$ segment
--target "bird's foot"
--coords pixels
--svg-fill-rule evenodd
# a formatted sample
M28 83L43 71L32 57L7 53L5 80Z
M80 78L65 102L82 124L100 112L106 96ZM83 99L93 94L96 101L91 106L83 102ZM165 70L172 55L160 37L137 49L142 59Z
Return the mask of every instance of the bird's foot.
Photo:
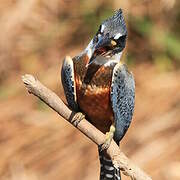
M115 127L116 126L112 125L111 124L109 132L106 133L106 136L105 141L101 146L101 151L108 149L110 145L114 135L115 131Z
M80 122L85 118L85 115L83 113L79 112L77 112L73 117L71 121L72 124L77 127Z

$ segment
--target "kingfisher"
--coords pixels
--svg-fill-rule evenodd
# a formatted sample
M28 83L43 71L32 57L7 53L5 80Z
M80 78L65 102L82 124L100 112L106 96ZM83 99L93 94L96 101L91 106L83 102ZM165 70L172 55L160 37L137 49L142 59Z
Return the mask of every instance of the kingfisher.
M127 65L121 62L122 54L126 44L127 34L127 30L124 17L121 8L115 12L113 16L103 21L95 35L86 48L78 55L73 58L67 56L64 60L61 71L61 78L65 94L69 107L76 112L81 112L85 115L89 122L102 132L106 134L106 139L102 146L98 147L101 170L100 168L100 180L121 180L120 169L115 167L112 162L106 151L110 144L112 139L119 145L120 141L124 136L131 122L134 110L135 94L135 85L134 78L131 72L128 71Z

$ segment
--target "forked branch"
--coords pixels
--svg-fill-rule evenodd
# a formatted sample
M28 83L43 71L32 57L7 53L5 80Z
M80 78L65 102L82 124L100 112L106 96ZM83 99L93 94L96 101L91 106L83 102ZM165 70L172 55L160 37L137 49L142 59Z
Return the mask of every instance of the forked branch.
M66 120L69 122L78 129L96 144L99 145L103 144L103 143L105 139L105 135L86 120L84 116L79 112L79 113L74 112L68 108L58 96L53 92L47 88L31 75L25 75L21 77L29 93L33 94L39 98ZM120 167L121 171L126 175L131 177L131 179L136 180L151 180L151 178L142 170L130 161L126 156L119 148L117 144L113 141L112 141L109 148L107 150L108 155L110 156L113 162L113 163L116 167ZM79 118L77 118L77 117L81 116L82 120L83 121L77 122Z

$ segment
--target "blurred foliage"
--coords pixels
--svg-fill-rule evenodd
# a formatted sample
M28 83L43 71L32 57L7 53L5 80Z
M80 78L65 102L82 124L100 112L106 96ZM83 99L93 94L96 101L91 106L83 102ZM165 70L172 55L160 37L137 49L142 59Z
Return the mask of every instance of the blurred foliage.
M3 0L3 2L0 6L1 12L0 25L2 28L0 36L0 61L1 65L0 70L0 81L5 80L8 76L12 76L13 72L22 71L24 66L24 61L28 61L32 56L39 61L39 66L45 66L49 67L50 63L56 63L55 61L51 61L51 56L54 52L58 56L63 57L67 53L76 47L82 49L85 47L96 32L101 22L108 17L112 15L115 9L122 8L126 17L126 21L128 26L128 48L125 60L132 65L135 65L144 62L153 64L158 67L163 63L164 70L168 70L179 69L180 65L180 35L179 31L180 25L180 10L179 1L162 0L144 1L139 0L131 2L129 1L124 1L98 0L100 1L90 0L85 1L83 0L63 0L54 0L50 5L48 1L41 1L29 0L27 4L23 0L19 0L13 3L9 0L7 1Z
M152 55L153 53L152 59L149 59L157 62L154 64L158 64L157 59L157 57L160 61L160 65L161 63L161 57L162 55L162 59L171 59L172 63L173 64L178 63L179 65L180 55L180 41L179 37L175 36L176 32L171 32L163 29L154 24L151 18L149 17L143 17L138 18L130 16L129 19L130 20L129 22L132 29L140 36L141 36L142 40L144 40L144 43L148 44L148 48L152 48ZM165 65L168 62L169 65L169 61L164 61Z

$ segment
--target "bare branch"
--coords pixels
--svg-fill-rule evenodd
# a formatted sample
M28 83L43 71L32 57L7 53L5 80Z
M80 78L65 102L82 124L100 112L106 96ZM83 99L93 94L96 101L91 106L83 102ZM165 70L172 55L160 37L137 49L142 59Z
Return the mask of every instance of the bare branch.
M86 120L82 113L76 113L69 109L57 95L47 88L31 75L24 75L26 76L22 76L22 80L27 88L29 93L31 93L39 98L43 101L65 119L78 129L96 144L99 145L103 144L103 143L105 139L105 135ZM116 167L120 167L121 171L126 175L131 177L131 179L136 180L151 180L151 178L144 172L138 167L129 160L126 156L119 148L117 144L113 141L112 141L109 148L107 150L108 155L110 156L113 162L113 163ZM80 116L82 119L82 121L78 121Z

